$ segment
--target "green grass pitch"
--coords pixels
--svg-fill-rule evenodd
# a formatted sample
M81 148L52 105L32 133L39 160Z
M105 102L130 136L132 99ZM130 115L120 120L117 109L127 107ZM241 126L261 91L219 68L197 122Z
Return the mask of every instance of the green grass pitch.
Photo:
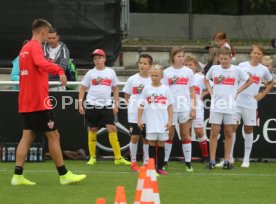
M130 166L115 166L112 161L98 161L96 165L92 166L86 165L84 161L66 161L67 168L76 173L83 173L87 174L87 179L83 182L78 184L63 186L59 184L58 176L52 161L47 161L42 163L27 163L25 167L25 176L38 184L35 186L11 186L10 182L13 172L14 163L8 163L0 162L0 203L7 204L15 204L13 203L28 204L36 203L43 204L53 204L57 203L72 204L93 204L100 197L105 197L108 204L114 203L115 192L117 186L121 185L125 187L128 204L133 204L138 174L130 171ZM182 162L169 162L169 176L159 176L158 180L161 204L182 204L186 203L223 204L271 204L276 203L276 193L275 189L276 179L276 163L251 163L250 169L242 169L239 162L235 163L233 170L225 170L221 169L207 170L203 169L204 164L200 163L193 163L194 173L186 173Z

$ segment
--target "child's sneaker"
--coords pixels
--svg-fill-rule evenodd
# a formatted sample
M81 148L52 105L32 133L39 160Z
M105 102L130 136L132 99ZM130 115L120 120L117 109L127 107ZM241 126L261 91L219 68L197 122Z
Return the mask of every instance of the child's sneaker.
M159 174L164 175L168 175L168 172L167 171L162 169L158 169L157 172Z
M23 175L18 175L14 174L11 181L11 185L16 185L14 186L19 185L36 185L36 183L32 182L24 177Z
M122 157L119 159L115 159L114 163L116 164L114 165L129 165L132 163L126 160Z
M137 163L138 162L131 162L131 167L132 171L137 172L139 172L139 167Z
M85 179L86 177L86 175L82 174L80 175L74 174L70 171L69 171L64 175L60 176L60 183L63 185L65 185L79 182Z
M243 162L241 166L241 168L249 168L250 164L249 162Z
M229 162L223 164L223 169L229 170L233 169L233 167L231 163Z
M210 170L215 169L216 166L215 163L209 162L209 164L204 168Z
M189 162L187 162L186 165L186 172L193 172L192 164Z
M86 164L90 165L94 165L96 162L96 158L94 157L90 157L90 159Z
M221 162L217 164L216 163L216 167L221 168L223 168L224 162L224 160L221 160ZM230 164L234 164L234 159L230 159Z
M217 165L216 163L215 167L222 168L223 168L224 160L221 160Z

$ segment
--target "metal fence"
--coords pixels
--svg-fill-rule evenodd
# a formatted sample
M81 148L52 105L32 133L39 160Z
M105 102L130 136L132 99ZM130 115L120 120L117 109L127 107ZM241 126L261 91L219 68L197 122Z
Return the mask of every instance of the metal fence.
M222 31L226 32L228 37L234 39L261 39L265 40L274 38L276 31L276 13L275 11L276 1L272 0L261 1L247 0L235 0L231 1L227 0L210 0L206 1L202 0L172 0L168 1L164 0L123 0L123 2L130 2L130 13L127 17L129 25L129 30L124 32L129 34L128 38L137 38L141 39L145 38L150 39L178 39L182 40L203 39L208 39L212 38L213 34L218 31Z
M228 37L238 39L271 39L276 37L276 15L265 15L243 16L212 15L205 14L203 15L198 14L192 15L191 21L188 14L161 14L139 13L130 13L130 23L129 38L139 38L162 39L180 39L184 40L193 39L208 39L212 38L213 34L218 31L222 31L226 32Z

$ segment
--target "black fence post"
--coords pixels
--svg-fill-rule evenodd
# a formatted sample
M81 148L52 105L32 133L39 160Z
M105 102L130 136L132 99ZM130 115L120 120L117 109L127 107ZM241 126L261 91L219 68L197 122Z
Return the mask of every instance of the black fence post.
M193 26L192 13L193 15L192 2L194 0L187 0L188 16L189 19L188 24L189 22L188 29L188 34L189 40L192 40L193 38Z

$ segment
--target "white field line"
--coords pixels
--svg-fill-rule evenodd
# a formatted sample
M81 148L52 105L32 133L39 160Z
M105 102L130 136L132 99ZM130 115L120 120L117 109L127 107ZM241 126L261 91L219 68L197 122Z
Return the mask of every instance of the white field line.
M184 176L234 176L238 177L242 176L257 177L276 177L276 174L264 174L246 173L248 174L242 173L227 173L229 172L221 173L215 173L216 170L206 170L206 173L198 173L174 172L170 172L169 175ZM130 174L135 175L135 173L130 171L118 171L114 172L106 171L86 171L74 170L73 172L77 173L94 174ZM38 173L57 173L56 171L52 170L26 170L23 172ZM9 169L0 169L0 172L13 172L13 170ZM236 170L231 170L232 172Z

